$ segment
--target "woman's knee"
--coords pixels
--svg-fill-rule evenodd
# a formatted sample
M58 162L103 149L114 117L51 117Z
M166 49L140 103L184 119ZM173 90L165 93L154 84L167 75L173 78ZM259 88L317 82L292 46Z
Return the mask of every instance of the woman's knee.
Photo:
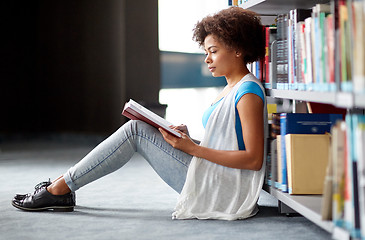
M122 129L134 135L144 133L146 134L148 132L154 131L154 128L150 125L140 120L130 120L124 124L120 129Z

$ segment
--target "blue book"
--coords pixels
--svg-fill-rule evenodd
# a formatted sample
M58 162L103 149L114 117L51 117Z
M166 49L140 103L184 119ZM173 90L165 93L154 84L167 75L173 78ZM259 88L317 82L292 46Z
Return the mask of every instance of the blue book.
M281 166L282 172L282 177L281 182L279 188L281 190L284 192L288 192L288 184L286 158L285 136L286 132L286 119L287 113L284 113L280 114L280 128L281 142L280 147L281 145L281 162L282 162ZM284 164L285 162L285 165L282 165Z
M297 113L281 113L280 118L280 127L281 143L282 178L280 189L284 192L288 192L287 163L286 157L285 134L325 134L326 132L330 133L331 128L338 120L342 120L343 116L340 114L319 114Z
M359 181L357 167L358 163L356 152L357 154L356 133L356 129L359 124L360 123L365 121L365 116L357 114L350 115L346 115L346 123L348 128L347 132L348 150L348 160L349 158L348 174L351 179L351 189L350 189L352 205L351 209L352 209L354 215L353 218L353 223L349 222L345 222L351 235L354 239L361 238L360 222L361 222L360 216L359 195L358 187Z

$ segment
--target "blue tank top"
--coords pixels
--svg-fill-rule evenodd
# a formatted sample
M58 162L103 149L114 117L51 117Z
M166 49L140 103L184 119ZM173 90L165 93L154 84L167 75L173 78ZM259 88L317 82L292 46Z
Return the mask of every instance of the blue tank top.
M248 93L252 93L255 94L261 98L264 103L264 95L259 85L256 83L252 81L247 81L243 83L242 83L238 90L237 91L235 98L235 105L236 107L235 112L236 112L235 116L236 118L235 125L237 137L239 148L241 150L245 150L245 146L244 144L242 131L242 127L237 108L237 105L242 96ZM202 122L204 127L205 128L209 118L211 114L217 106L222 99L221 99L215 103L208 108L204 113L202 118Z

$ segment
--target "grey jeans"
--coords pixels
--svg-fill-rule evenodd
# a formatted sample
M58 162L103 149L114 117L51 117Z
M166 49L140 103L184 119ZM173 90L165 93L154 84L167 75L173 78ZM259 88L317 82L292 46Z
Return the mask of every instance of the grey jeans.
M64 179L69 188L74 191L87 184L119 169L131 159L135 152L140 153L148 162L160 177L171 187L180 194L185 182L188 167L191 161L192 156L174 148L164 140L160 132L153 127L141 121L132 120L125 124L109 137L95 148L79 162L68 170L64 175Z

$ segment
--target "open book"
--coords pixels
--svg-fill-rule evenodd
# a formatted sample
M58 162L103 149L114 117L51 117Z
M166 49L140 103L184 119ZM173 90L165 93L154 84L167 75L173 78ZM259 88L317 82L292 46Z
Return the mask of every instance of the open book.
M134 100L130 99L125 105L121 115L123 115L133 120L141 120L157 128L161 128L178 137L182 137L180 133L170 128L172 124L168 122L168 121L149 110L145 108L141 105L134 101Z

